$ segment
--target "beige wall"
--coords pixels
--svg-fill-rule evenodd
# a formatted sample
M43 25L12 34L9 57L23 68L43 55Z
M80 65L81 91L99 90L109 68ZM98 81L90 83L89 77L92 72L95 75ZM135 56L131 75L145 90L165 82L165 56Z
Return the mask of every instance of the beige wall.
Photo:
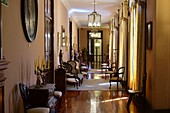
M39 1L38 4L39 11L38 14L38 29L35 41L29 44L25 38L22 26L21 20L21 16L20 12L21 12L20 6L21 2L20 0L11 0L8 7L6 7L2 5L2 39L4 55L7 60L11 62L8 67L8 68L5 72L5 77L6 75L7 79L5 82L5 113L22 113L23 106L18 87L18 83L22 82L28 84L26 85L30 85L35 84L35 76L33 71L34 69L34 60L38 58L39 55L41 59L44 55L44 14L43 9L44 11L44 5L43 1Z
M36 76L34 76L34 60L39 58L40 56L40 59L44 57L44 2L43 0L39 0L38 3L38 28L36 38L34 42L30 43L29 44L25 38L25 36L23 30L21 21L21 17L20 0L11 0L8 7L6 7L2 5L2 42L4 54L5 57L10 63L7 70L5 72L5 77L6 75L7 79L5 82L5 113L23 113L23 105L18 86L18 83L22 82L28 85L29 86L35 84L36 78ZM66 33L66 36L69 37L69 17L67 8L65 7L61 1L62 0L55 0L54 11L54 61L55 67L53 68L57 68L58 64L58 41L57 32L61 32L61 25L63 25L65 29ZM63 50L64 55L64 60L68 60L69 58L69 53L70 52L66 51L65 47L60 48ZM77 31L77 27L75 23L73 25L73 34L75 35Z
M65 6L62 2L62 0L54 0L54 6L55 4L54 10L55 8L54 13L54 38L55 36L54 41L54 46L55 50L54 53L55 67L56 69L59 64L59 59L58 55L59 55L58 41L59 41L57 36L57 32L59 32L61 35L61 26L63 26L65 28L67 40L68 44L67 42L67 47L60 47L60 48L63 52L63 59L64 61L68 61L70 59L69 56L70 56L69 53L69 46L72 45L72 47L75 39L77 42L77 29L78 27L74 20L70 17L67 7L65 7ZM69 34L69 20L73 21L72 22L72 34L73 42L72 44L68 43L70 42L69 37L70 37ZM60 42L61 44L61 39Z
M170 20L170 15L168 15L170 11L170 1L168 0L156 0L156 41L155 45L156 49L156 71L155 88L156 86L155 93L155 102L154 107L160 109L170 109L170 101L169 103L170 97L170 83L169 85L170 79L170 58Z
M170 59L169 61L170 55L170 45L169 47L170 41L170 33L169 35L170 29L170 17L168 14L170 11L170 1L168 0L148 0L147 21L152 21L153 23L153 41L152 50L147 50L146 53L146 69L148 77L147 80L147 99L151 105L153 109L170 109L170 101L169 103L170 97L170 86L169 81L170 83L170 76L169 78L170 72L169 68L170 66Z
M146 68L147 78L146 97L150 105L154 108L155 92L155 81L156 77L155 68L156 63L155 58L155 53L156 49L155 46L156 38L155 33L156 25L155 27L156 19L156 4L155 0L146 0L148 1L147 4L148 4L147 11L147 20L146 22L152 21L153 23L153 37L152 50L146 50Z
M87 46L87 44L88 40L86 39L88 39L87 35L88 37L87 32L88 31L90 31L90 29L86 28L80 28L80 50L82 50L84 48L88 49ZM103 54L107 54L105 53L109 54L107 50L108 48L108 46L107 46L109 43L109 36L110 38L109 33L109 28L102 28L97 30L101 31L99 30L103 31Z
M55 67L57 67L59 63L58 56L59 55L58 48L58 43L57 32L61 33L61 26L63 26L64 27L67 38L69 38L69 14L67 9L64 5L61 0L54 0L55 5L54 16L54 34L55 32L54 37L55 35L54 48L57 50L53 52L56 52L54 53L55 57L54 57L56 61L55 60L55 64L56 62ZM66 61L69 59L69 52L65 50L67 50L66 47L62 47L60 48L63 52L63 60ZM68 41L69 43L69 40Z

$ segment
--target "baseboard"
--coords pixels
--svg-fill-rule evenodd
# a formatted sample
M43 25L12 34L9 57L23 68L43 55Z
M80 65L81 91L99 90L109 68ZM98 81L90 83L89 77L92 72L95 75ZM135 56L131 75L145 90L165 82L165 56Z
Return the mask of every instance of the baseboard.
M148 112L149 113L153 113L152 107L151 106L147 100L145 100L145 106Z
M158 110L153 110L153 113L170 113L170 109L160 109Z
M146 105L149 112L150 113L170 113L170 109L155 109L157 110L152 109L151 105L146 101Z

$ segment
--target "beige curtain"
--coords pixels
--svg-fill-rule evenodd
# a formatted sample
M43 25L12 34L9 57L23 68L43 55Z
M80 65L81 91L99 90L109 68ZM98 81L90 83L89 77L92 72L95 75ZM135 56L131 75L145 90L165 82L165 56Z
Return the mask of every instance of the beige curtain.
M137 83L137 32L138 20L137 20L138 18L137 5L136 3L132 3L130 13L130 20L131 18L130 25L130 63L129 61L130 67L129 65L130 73L130 88L135 89L139 89L136 87Z
M138 24L139 22L138 31L138 51L137 49L138 53L138 60L137 65L138 69L137 73L139 77L138 76L138 81L139 85L137 85L139 89L140 88L141 88L142 83L142 79L145 72L144 73L145 69L144 70L145 66L145 22L146 24L145 19L145 2L139 2L138 5Z
M113 60L113 49L112 51L113 43L113 19L110 25L110 32L109 45L109 59L111 63Z
M112 49L111 47L112 51L112 62L116 62L117 64L118 54L118 14L117 12L114 16L113 23L113 30L112 34L113 32L112 39Z
M130 14L130 48L129 57L130 55L129 62L129 69L130 73L129 74L129 87L135 90L139 90L140 89L141 79L144 73L144 60L145 42L145 8L140 5L140 3L134 2L131 3Z
M127 33L127 29L128 31L127 27L128 23L128 18L127 20L128 16L128 2L126 1L124 1L120 10L120 15L119 13L120 20L119 35L119 62L118 67L123 67L121 66L125 67L125 75L126 75L127 67L127 36L128 38ZM125 77L124 75L124 80L126 80L126 76Z

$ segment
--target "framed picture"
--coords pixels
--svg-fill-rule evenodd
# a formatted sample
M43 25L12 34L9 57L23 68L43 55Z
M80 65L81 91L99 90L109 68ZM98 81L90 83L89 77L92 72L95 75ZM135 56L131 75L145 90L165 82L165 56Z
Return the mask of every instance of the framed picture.
M8 0L1 0L1 3L6 6L8 6Z
M38 13L38 5L37 0L21 0L21 12L22 22L23 28L27 41L30 42L34 41L36 36L37 29Z
M60 32L57 32L57 37L58 45L57 46L58 50L58 54L59 54L61 47L61 36Z
M65 37L65 30L63 26L61 26L61 41L62 47L65 47L66 38Z
M146 28L147 27L146 31L147 29L146 34L146 48L148 49L152 49L152 30L153 24L152 26L152 21L148 21L150 22L147 22Z
M65 36L65 50L68 51L68 38L69 37Z

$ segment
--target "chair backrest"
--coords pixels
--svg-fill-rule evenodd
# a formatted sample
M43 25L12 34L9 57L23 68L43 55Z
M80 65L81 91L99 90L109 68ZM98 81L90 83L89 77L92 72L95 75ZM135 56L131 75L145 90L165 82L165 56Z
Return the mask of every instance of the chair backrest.
M72 69L71 73L73 74L77 74L78 73L76 69L76 65L77 65L75 61L68 61L67 63L71 65L72 67Z
M64 62L63 65L66 70L67 73L71 73L72 71L72 66L68 63Z
M26 109L27 111L30 107L31 109L31 106L29 100L29 92L28 87L24 84L23 83L19 83L19 87L21 96L23 100L24 108L25 113L26 113Z
M112 62L114 63L111 63L111 71L114 71L116 68L116 62Z
M118 69L116 73L116 77L121 77L123 80L125 69L125 67L122 67L118 68Z

